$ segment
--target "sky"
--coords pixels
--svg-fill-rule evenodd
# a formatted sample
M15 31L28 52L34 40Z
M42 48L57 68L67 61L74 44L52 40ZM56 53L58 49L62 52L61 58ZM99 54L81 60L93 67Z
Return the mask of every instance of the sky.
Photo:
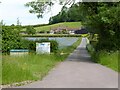
M33 0L0 0L2 3L0 3L0 22L2 19L5 24L6 25L10 25L15 24L16 26L17 22L17 18L19 18L19 22L20 21L22 25L32 25L41 24L45 24L49 23L49 19L51 16L51 12L45 14L43 18L38 19L36 15L34 14L29 13L29 8L24 6L25 3L32 1ZM54 16L58 14L61 10L62 6L57 3L52 7L52 16Z

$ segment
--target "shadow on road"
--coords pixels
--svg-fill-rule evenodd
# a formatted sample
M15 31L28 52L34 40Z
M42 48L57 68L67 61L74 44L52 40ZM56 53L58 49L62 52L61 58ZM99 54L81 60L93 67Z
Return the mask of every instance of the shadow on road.
M67 61L71 61L75 62L73 61L77 62L75 61L80 62L90 63L94 63L91 59L91 57L87 51L85 47L78 47L67 59Z

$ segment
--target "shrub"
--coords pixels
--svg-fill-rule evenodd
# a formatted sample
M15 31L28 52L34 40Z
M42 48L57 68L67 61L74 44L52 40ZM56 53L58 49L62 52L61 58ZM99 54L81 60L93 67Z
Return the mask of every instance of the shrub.
M32 41L27 40L23 39L22 38L19 33L20 31L14 28L15 27L8 26L10 27L4 26L3 25L2 32L2 53L8 53L9 55L10 50L13 49L24 49L35 50L34 46L35 48L35 43Z
M56 53L58 49L58 45L57 41L52 40L50 41L51 45L51 52L52 52Z
M35 51L36 49L36 45L35 41L33 41L22 39L20 43L21 43L21 49L29 49L31 51Z
M95 50L91 44L87 44L86 47L88 51L92 54Z
M35 31L34 27L30 26L29 25L26 29L26 33L28 34L32 34L32 35L36 33L36 29Z
M11 49L20 48L21 44L20 45L21 38L19 34L19 30L14 29L16 28L3 26L2 29L2 52L9 52L10 50Z
M99 54L97 53L96 52L94 48L91 44L87 44L86 47L86 48L90 54L93 61L95 62L99 62L98 57Z

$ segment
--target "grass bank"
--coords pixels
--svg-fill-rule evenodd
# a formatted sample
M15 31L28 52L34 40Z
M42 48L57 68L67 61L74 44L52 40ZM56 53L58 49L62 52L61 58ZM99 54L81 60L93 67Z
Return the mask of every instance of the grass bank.
M112 52L111 50L111 52L103 51L95 52L95 51L92 45L88 44L87 47L88 52L90 53L91 57L94 62L99 63L112 69L118 72L120 72L119 68L118 70L119 65L118 62L119 52L117 51Z
M24 56L15 56L3 55L2 60L2 75L3 75L2 79L2 83L3 85L10 84L18 82L29 81L41 80L45 75L47 75L50 70L58 63L65 60L70 53L80 44L81 40L81 38L79 38L73 45L65 48L59 51L57 52L59 53L47 55L41 55L31 54ZM61 53L65 53L66 54L61 54ZM16 84L19 85L21 84Z
M99 55L98 58L99 56L98 60L99 58L99 63L108 67L116 71L119 71L118 66L118 53L119 55L118 51L114 52L111 52L101 51L97 54Z

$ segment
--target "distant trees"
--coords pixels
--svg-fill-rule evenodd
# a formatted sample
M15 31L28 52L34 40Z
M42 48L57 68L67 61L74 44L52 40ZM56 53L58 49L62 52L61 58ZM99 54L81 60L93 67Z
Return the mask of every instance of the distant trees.
M81 12L80 14L79 4L74 4L69 8L68 8L65 6L64 5L60 13L55 16L51 17L49 21L49 24L53 24L61 22L70 22L81 21L82 17L80 17L81 15L80 16Z

